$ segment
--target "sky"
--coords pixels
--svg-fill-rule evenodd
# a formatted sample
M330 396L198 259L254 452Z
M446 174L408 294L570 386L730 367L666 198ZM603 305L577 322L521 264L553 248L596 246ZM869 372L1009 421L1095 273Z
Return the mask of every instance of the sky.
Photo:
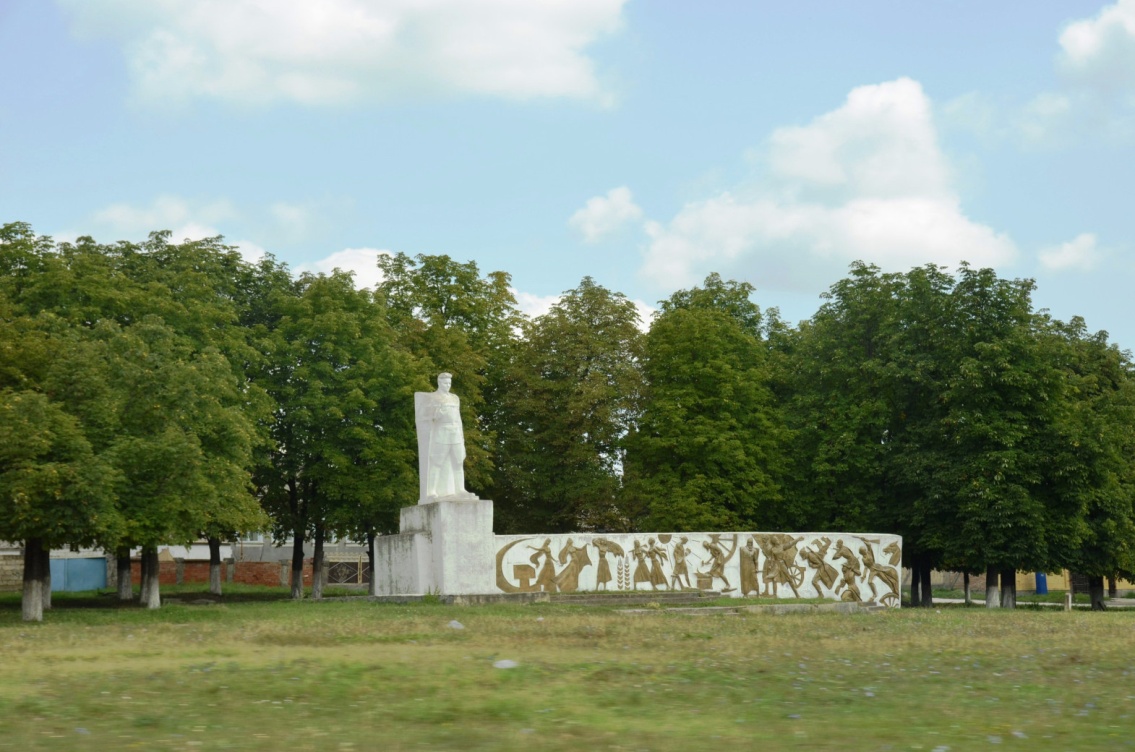
M650 0L0 0L0 222L23 221L62 241L89 234L101 242L144 239L151 230L171 229L175 240L222 235L251 260L268 251L298 271L354 270L359 285L375 284L377 253L441 254L510 274L522 310L538 315L586 276L637 301L644 316L674 291L697 284L712 272L755 285L754 301L794 323L815 313L823 294L858 259L894 272L925 264L991 266L1003 277L1036 279L1035 303L1063 320L1078 315L1128 350L1135 341L1135 0L913 3L875 0L796 3Z

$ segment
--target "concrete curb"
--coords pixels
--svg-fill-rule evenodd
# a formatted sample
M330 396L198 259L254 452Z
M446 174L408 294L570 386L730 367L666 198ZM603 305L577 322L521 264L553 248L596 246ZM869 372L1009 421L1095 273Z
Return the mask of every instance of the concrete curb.
M780 604L733 606L656 608L638 609L620 609L618 613L631 615L664 613L691 616L758 614L773 615L824 613L854 614L859 613L874 613L887 609L874 603L835 602L822 604Z

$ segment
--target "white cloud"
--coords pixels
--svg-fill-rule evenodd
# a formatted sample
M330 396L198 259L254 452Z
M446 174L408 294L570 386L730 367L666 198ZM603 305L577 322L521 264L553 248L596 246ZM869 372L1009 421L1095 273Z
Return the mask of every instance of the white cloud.
M380 255L389 255L390 251L364 247L362 248L348 248L314 262L299 265L294 268L297 273L307 272L329 274L335 269L353 272L356 288L373 289L384 279L377 265L377 260Z
M632 302L635 306L640 318L639 328L643 331L648 331L652 322L653 316L658 310L655 306L646 303L639 299L632 299Z
M1058 37L1060 51L1057 57L1057 68L1060 75L1058 90L1041 92L1028 103L1019 117L1018 129L1029 142L1058 142L1067 138L1086 134L1125 138L1135 132L1135 0L1119 0L1104 7L1095 16L1078 20L1065 27Z
M268 252L258 244L245 240L238 241L227 241L229 245L233 245L247 263L255 264L265 257Z
M292 204L284 202L277 202L270 207L270 212L275 220L287 234L293 237L301 237L307 232L311 223L311 211L307 206L300 204Z
M178 196L162 195L153 200L148 206L137 206L123 202L112 204L93 213L93 222L119 238L137 241L144 239L151 232L159 230L170 230L170 243L199 240L223 235L217 224L239 218L238 214L229 202L224 200L194 204ZM247 262L256 263L268 253L261 245L249 240L226 240L226 244L234 247Z
M936 120L945 128L960 129L981 136L1004 136L1003 116L994 100L981 92L971 91L944 102L938 107Z
M562 295L538 295L514 289L511 289L521 313L531 320L548 313L554 305L560 302ZM631 299L640 318L639 328L644 331L648 330L653 316L657 308L638 299Z
M623 0L318 0L102 0L61 0L80 35L113 37L123 42L136 89L145 100L178 100L200 96L240 102L292 101L310 105L334 104L366 98L435 93L467 93L511 98L560 97L606 100L587 49L596 40L621 29Z
M1097 243L1097 237L1091 233L1082 233L1073 239L1058 246L1042 250L1039 255L1041 263L1046 269L1054 271L1089 271L1095 268L1103 254Z
M807 126L779 128L770 137L769 161L775 176L790 182L795 186L813 189L838 188L849 195L868 195L880 198L920 195L944 196L949 194L949 168L937 144L937 134L932 121L932 108L919 83L906 77L894 81L852 89L842 107L819 117Z
M1063 65L1066 71L1079 82L1102 91L1120 91L1128 94L1135 93L1135 0L1119 0L1114 4L1104 7L1094 17L1077 21L1066 27L1059 37Z
M220 201L194 206L184 199L176 196L164 195L158 197L148 206L139 207L126 203L115 203L95 212L93 216L94 221L112 231L135 237L147 235L150 231L168 229L173 231L172 240L177 243L187 238L195 240L219 234L214 227L215 223L234 218L237 214L227 201Z
M587 243L594 243L618 230L626 224L641 219L643 210L634 202L630 189L626 185L611 189L605 196L596 196L587 200L584 207L575 212L569 220L569 225L578 231Z
M820 116L808 125L776 129L767 145L768 178L760 185L740 193L726 192L686 204L669 223L647 222L648 245L642 273L665 289L697 283L709 271L720 270L747 277L760 287L807 290L842 275L851 261L860 259L894 270L927 263L954 265L963 260L979 266L995 266L1012 262L1017 252L1010 238L966 217L953 184L949 162L939 147L931 103L918 82L906 78L853 89L842 107Z
M531 319L547 314L553 306L560 301L562 295L539 295L511 289L520 312Z

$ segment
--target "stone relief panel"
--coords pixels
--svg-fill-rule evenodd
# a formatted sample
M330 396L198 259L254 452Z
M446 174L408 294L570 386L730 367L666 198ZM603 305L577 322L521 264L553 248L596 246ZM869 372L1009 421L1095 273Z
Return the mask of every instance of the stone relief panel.
M900 600L901 537L890 535L835 533L728 533L581 534L541 536L496 536L496 585L503 592L655 591L678 590L718 591L734 597L813 598L876 603L897 608Z

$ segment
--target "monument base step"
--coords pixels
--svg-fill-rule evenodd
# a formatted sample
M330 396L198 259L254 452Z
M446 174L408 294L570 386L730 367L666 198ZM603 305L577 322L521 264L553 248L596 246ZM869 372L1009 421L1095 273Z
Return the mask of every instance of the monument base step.
M634 591L555 593L549 594L549 602L566 605L581 605L624 606L656 603L663 607L696 602L723 597L720 591L687 590L675 591L661 590L659 591Z

